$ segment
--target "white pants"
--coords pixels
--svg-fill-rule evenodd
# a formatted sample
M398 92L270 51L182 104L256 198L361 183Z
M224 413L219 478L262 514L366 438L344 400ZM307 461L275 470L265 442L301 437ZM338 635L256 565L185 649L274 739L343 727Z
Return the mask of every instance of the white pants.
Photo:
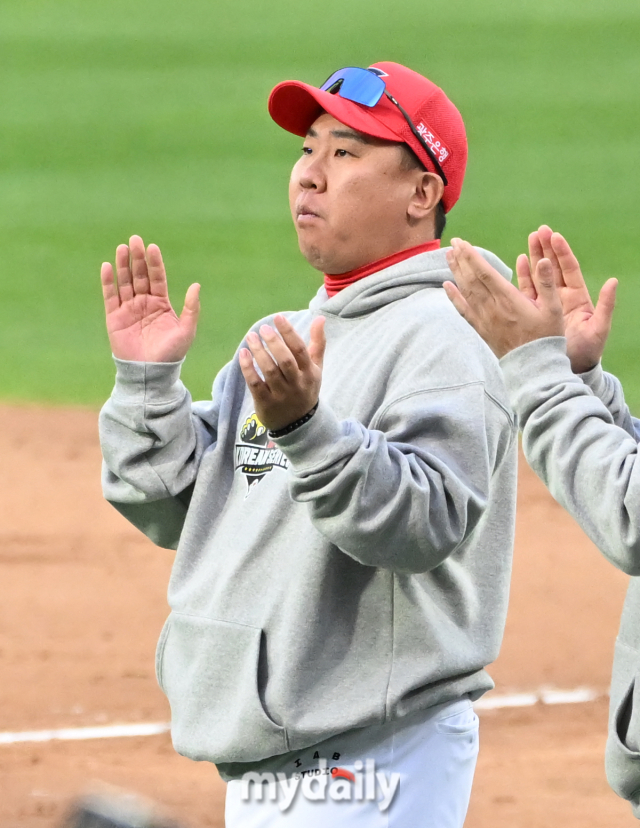
M231 781L227 787L225 828L461 828L466 816L478 751L478 719L467 699L421 711L400 721L354 731L333 738L272 765L268 774Z

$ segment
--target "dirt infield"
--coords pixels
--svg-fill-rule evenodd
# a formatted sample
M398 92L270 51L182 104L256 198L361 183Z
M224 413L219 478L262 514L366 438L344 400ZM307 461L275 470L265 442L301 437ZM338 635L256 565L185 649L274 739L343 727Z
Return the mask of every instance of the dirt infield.
M168 720L167 705L155 682L153 663L155 643L167 611L165 594L172 554L155 548L101 500L95 411L0 407L0 454L4 469L0 514L0 732ZM627 579L604 560L522 463L520 477L518 530L510 613L502 654L491 670L497 685L496 693L587 686L604 694L608 685L614 641ZM531 707L482 713L480 759L467 828L622 828L637 825L628 807L608 790L602 765L607 709L605 697L587 704ZM97 779L150 795L189 828L222 827L224 788L213 767L190 762L174 753L167 735L140 738L0 745L0 825L4 828L45 828L58 825L69 800Z

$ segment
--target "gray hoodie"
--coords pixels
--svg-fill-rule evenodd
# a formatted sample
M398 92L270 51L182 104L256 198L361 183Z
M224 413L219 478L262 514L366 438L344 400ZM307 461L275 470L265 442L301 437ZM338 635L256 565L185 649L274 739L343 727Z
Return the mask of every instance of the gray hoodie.
M327 343L319 408L312 420L289 435L272 442L257 418L236 357L217 375L211 401L193 403L179 377L180 365L118 362L115 388L100 417L104 494L111 503L159 545L178 549L168 592L171 611L157 648L157 675L172 709L172 734L176 750L191 758L214 761L226 778L236 777L266 758L299 750L351 729L382 723L468 694L473 700L493 686L484 669L498 654L506 612L514 526L517 427L510 411L497 359L452 307L440 285L451 276L443 251L420 254L357 282L330 299L322 287L308 309L287 316L305 339L314 315L325 315ZM510 272L491 254L484 255L506 274Z
M527 344L511 352L501 361L512 403L519 416L523 432L523 448L528 461L555 497L577 521L606 557L617 567L632 576L640 576L640 464L638 457L640 422L630 416L619 381L598 367L578 377L572 373L564 337L552 337ZM630 800L635 817L640 818L640 644L640 577L631 577L616 645L611 691L609 731L606 754L606 772L611 786L621 797Z

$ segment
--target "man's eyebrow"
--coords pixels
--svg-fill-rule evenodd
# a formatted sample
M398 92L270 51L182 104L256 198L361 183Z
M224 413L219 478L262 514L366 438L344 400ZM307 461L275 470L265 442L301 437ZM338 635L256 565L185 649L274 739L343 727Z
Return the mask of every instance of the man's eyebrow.
M371 142L366 135L352 130L342 130L339 129L335 130L331 130L330 134L335 138L346 139L352 139L364 144L370 144Z
M349 139L357 141L364 144L369 144L373 142L365 135L356 131L348 129L336 129L330 131L330 135L335 138L342 139ZM307 132L307 137L314 138L319 138L318 134L314 128L311 126Z

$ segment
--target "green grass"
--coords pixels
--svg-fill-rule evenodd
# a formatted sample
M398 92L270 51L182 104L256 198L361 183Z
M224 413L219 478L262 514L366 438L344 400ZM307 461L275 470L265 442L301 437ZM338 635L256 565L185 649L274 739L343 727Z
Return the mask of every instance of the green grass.
M112 257L115 246L135 232L163 247L176 306L191 280L203 283L203 316L197 341L184 368L186 380L195 396L207 396L215 371L229 358L249 324L269 311L305 306L320 280L300 257L287 211L286 181L301 142L278 129L265 112L268 92L275 83L289 76L317 83L339 66L391 58L423 72L444 87L464 114L470 141L470 161L462 200L451 214L448 232L490 248L512 265L531 230L544 221L567 234L594 288L612 274L621 278L620 303L605 365L623 379L630 404L640 411L640 341L634 312L640 301L640 265L636 248L640 213L640 7L636 0L452 0L438 4L384 0L298 4L290 0L221 2L215 0L74 2L70 0L6 0L0 8L0 398L97 405L109 394L113 375L103 323L98 281L99 262Z

